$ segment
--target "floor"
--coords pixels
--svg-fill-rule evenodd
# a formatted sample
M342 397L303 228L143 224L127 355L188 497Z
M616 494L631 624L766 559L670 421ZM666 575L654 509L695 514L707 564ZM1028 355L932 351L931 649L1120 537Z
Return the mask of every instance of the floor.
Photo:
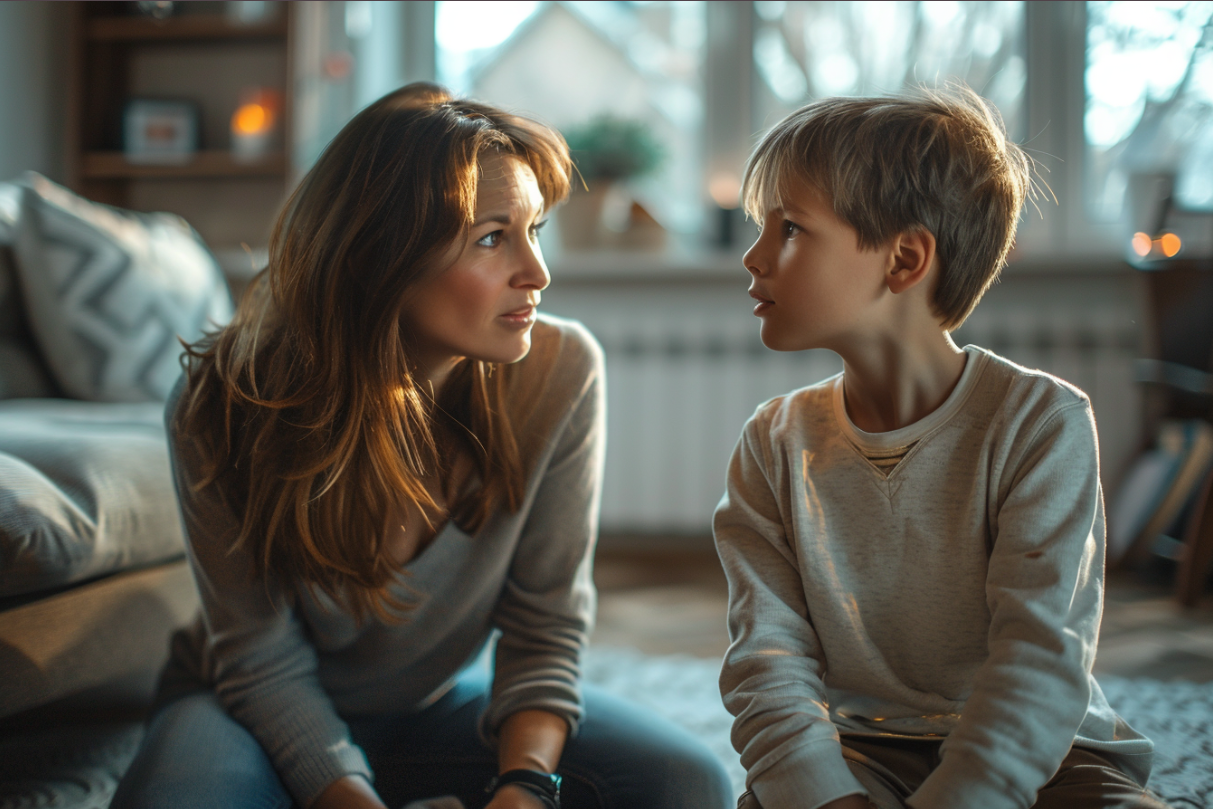
M650 654L680 654L719 660L728 646L726 625L727 585L709 540L698 543L683 541L681 550L659 551L636 549L637 543L606 542L596 562L596 579L600 593L598 621L592 643L635 648ZM1171 594L1169 570L1159 569L1138 573L1109 575L1100 645L1095 665L1096 673L1213 683L1213 592L1209 592L1198 606L1190 610L1179 608Z

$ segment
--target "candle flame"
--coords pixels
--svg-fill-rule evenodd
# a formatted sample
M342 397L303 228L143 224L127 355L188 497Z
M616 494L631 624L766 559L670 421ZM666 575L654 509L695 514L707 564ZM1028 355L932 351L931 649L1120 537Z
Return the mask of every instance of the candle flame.
M249 135L257 134L267 131L270 127L271 116L268 109L260 104L250 102L239 107L233 117L232 124L233 130L239 133Z

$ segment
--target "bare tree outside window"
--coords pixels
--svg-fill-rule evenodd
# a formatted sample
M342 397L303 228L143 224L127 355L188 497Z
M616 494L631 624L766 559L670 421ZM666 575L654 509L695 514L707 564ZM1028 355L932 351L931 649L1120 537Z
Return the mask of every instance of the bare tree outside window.
M1085 80L1087 94L1084 127L1087 149L1087 197L1089 213L1097 220L1114 221L1121 216L1128 177L1133 172L1177 172L1176 202L1187 208L1213 210L1213 21L1213 2L1102 2L1087 3L1087 58Z
M755 101L756 121L764 131L787 114L810 100L837 95L875 95L900 92L917 87L941 87L949 81L963 81L998 106L1014 139L1025 137L1023 96L1026 77L1023 2L775 2L761 0L754 5L760 21L755 30L754 58L761 85Z

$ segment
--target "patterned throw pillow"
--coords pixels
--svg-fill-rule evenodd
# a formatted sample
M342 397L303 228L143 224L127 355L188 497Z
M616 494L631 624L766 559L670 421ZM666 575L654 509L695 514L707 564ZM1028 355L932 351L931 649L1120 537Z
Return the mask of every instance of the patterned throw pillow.
M102 401L141 401L166 399L179 373L180 338L191 342L228 321L233 313L231 297L217 263L192 228L179 217L169 214L139 214L87 201L33 172L25 176L14 249L28 317L47 363L65 393L73 398Z
M11 246L16 231L21 193L21 188L14 183L0 182L0 398L57 396L58 393L40 356L29 328L16 278Z

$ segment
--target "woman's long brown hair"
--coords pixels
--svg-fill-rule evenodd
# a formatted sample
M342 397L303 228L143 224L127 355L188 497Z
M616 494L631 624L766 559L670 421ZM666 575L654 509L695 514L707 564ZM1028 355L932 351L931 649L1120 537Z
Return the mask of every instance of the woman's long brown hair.
M449 377L437 404L418 385L410 360L409 326L401 314L420 281L444 270L465 242L475 215L479 159L487 150L514 156L531 166L548 209L567 196L571 163L562 136L543 125L483 104L453 98L439 86L418 82L391 93L360 112L333 140L284 206L271 235L269 265L245 295L231 324L188 348L183 360L189 380L177 434L192 441L203 461L196 489L220 484L243 518L236 543L250 552L257 576L318 589L362 621L371 615L397 621L404 606L389 590L402 568L392 560L387 545L389 524L400 505L411 502L427 511L436 506L422 479L448 474L449 454L436 445L435 427L446 419L451 434L463 437L481 483L452 504L451 516L465 531L478 531L497 509L518 510L526 473L504 404L504 374L477 360L464 360Z

